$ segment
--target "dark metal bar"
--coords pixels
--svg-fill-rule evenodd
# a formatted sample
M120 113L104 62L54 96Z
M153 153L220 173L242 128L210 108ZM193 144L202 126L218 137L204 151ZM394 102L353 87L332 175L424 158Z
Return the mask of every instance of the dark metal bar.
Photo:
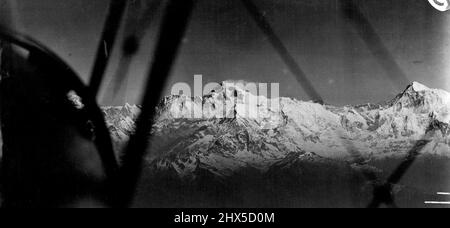
M409 80L383 42L381 38L377 33L370 22L364 14L363 14L354 0L340 0L341 8L345 18L352 24L373 55L384 70L391 81L399 88L401 88L405 85L409 84ZM375 186L374 193L374 198L368 207L371 208L376 208L385 203L387 206L396 207L392 194L392 187L400 181L415 161L421 149L430 142L425 140L419 140L409 152L407 157L404 162L400 164L397 168L384 184Z
M290 68L296 77L297 81L304 89L311 98L323 104L325 102L310 82L305 74L295 60L289 53L287 49L271 27L270 24L265 17L259 10L255 4L250 0L242 0L247 9L253 17L258 25L268 37L274 47L280 55L285 62ZM348 140L344 140L344 146L345 144L349 153L352 157L355 163L359 163L363 162L363 157L356 148L352 142ZM377 179L376 175L373 173L365 170L364 175L368 180L373 181ZM337 133L340 135L343 135L342 131Z
M90 95L89 88L84 85L76 73L59 57L43 45L29 37L6 28L0 26L0 39L9 43L14 44L23 48L30 52L30 56L35 56L33 57L39 61L35 64L41 65L44 69L51 65L51 72L55 74L51 74L46 77L53 77L48 86L58 87L62 90L74 90L82 99L85 105L86 114L91 118L96 133L95 142L101 159L104 166L105 172L108 178L106 185L112 188L104 188L105 192L102 197L105 197L106 204L110 202L113 189L109 184L117 174L118 168L117 162L114 153L109 131L105 124L104 116L101 110L97 105L96 98ZM70 118L66 116L61 118ZM38 74L39 70L34 73ZM63 74L63 78L59 77ZM28 67L26 65L22 67Z
M242 0L245 6L263 32L268 36L269 40L296 77L297 81L303 88L311 98L323 104L324 102L322 98L310 82L305 74L295 60L291 55L281 40L275 33L270 24L254 3L250 0ZM348 152L352 157L354 162L358 164L364 162L362 154L357 150L353 143L349 140L345 140L344 144L347 148ZM370 181L374 181L378 178L375 173L369 171L365 171L364 176ZM338 132L337 135L345 135L341 132Z
M136 54L141 46L141 42L152 23L156 14L156 12L161 6L163 2L162 0L156 0L146 4L148 4L142 12L132 12L138 15L130 15L130 17L138 17L137 20L129 20L126 25L126 28L130 28L125 33L125 39L122 45L122 55L119 61L118 67L115 76L114 76L110 86L113 98L116 96L120 89L124 86L126 79L126 75L128 74L133 58Z
M430 141L428 140L419 140L409 152L407 157L406 158L403 163L402 162L388 179L388 183L393 184L398 184L399 182L406 173L407 171L412 165L415 161L420 152Z
M127 0L111 0L108 15L105 23L103 32L101 36L100 43L97 50L96 58L91 76L90 82L90 86L92 94L96 96L99 92L110 56L113 49L123 16L125 11Z
M372 25L365 15L363 14L354 0L340 0L341 8L345 18L350 22L358 33L361 38L365 43L375 58L384 70L391 81L400 89L411 82L409 80L392 55L384 44L381 38L377 33Z
M400 87L409 83L409 81L384 44L368 20L361 12L353 0L341 0L341 7L347 19L353 23L359 34L375 57L393 82ZM287 49L282 42L277 36L265 17L251 0L242 0L246 8L255 20L258 25L268 37L274 47L297 78L297 80L311 98L324 102L307 78L305 74L298 65L293 57L289 53ZM395 171L388 180L386 184L377 186L374 193L374 199L368 207L379 207L381 203L385 203L391 207L396 207L393 197L391 193L393 184L398 183L416 159L419 151L429 142L421 140L411 150L406 160ZM363 157L350 141L346 141L346 145L349 152L357 163ZM378 178L374 173L366 172L364 174L369 181L378 182Z
M154 55L152 66L146 87L146 91L142 103L143 105L141 113L136 123L136 129L127 146L123 158L123 163L116 187L119 191L119 197L118 207L124 207L129 206L132 202L138 181L142 171L143 162L149 143L149 137L154 121L155 113L155 109L161 98L162 93L162 89L165 84L177 55L178 51L187 28L189 19L194 6L194 0L169 0L161 29L156 51Z
M266 35L273 46L277 51L290 70L295 76L298 82L302 87L311 99L315 101L324 104L323 100L319 93L315 90L312 84L304 72L297 63L295 59L289 52L287 48L276 34L270 24L266 18L264 14L262 14L258 8L252 0L242 0L243 4L255 21L260 28Z
M423 139L416 142L413 148L409 151L407 156L403 162L397 167L388 179L386 183L380 186L376 186L374 193L374 198L370 204L369 204L368 208L378 208L382 204L387 204L388 206L395 205L393 199L392 193L392 189L394 185L399 183L402 178L413 164L419 155L421 150L431 142Z

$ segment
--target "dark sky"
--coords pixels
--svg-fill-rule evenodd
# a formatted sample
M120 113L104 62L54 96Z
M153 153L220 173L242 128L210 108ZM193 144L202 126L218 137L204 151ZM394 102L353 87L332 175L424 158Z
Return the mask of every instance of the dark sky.
M406 86L394 86L353 27L343 19L335 0L254 0L267 16L275 30L327 103L338 105L377 102L392 98ZM205 82L219 82L230 79L254 82L280 83L281 95L304 100L309 100L290 72L238 0L199 0L176 65L167 87L177 82L186 82L192 84L194 74L202 74ZM450 90L450 66L450 12L446 13L439 12L431 7L427 0L363 0L358 1L363 12L368 18L382 40L410 81L419 81L431 87ZM108 0L17 0L17 8L23 30L47 45L65 59L86 81L90 72L95 52L108 4ZM125 97L128 103L139 103L138 99L150 59L159 21L155 21L146 38L140 53L133 64ZM116 57L108 72L110 77L115 70Z

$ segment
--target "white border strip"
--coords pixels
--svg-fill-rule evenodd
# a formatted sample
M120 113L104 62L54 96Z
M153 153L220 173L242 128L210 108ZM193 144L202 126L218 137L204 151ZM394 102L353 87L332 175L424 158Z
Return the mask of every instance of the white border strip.
M444 192L439 192L436 194L441 195L449 195L450 197L450 193Z
M429 204L440 205L450 205L450 202L445 202L431 201L426 201L425 204Z

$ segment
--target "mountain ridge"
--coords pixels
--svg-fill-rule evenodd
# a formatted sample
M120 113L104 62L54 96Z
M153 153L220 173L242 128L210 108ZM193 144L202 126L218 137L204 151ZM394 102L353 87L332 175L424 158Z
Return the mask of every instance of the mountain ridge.
M192 175L199 166L208 167L219 176L229 176L241 169L251 167L263 171L269 170L273 164L293 153L314 153L322 157L347 161L353 158L350 149L359 151L366 160L404 156L416 141L425 137L433 139L431 144L424 148L423 153L444 156L449 156L450 143L448 126L450 94L444 90L431 89L415 81L386 105L374 105L335 107L330 105L325 105L288 98L279 98L280 110L270 108L271 99L250 94L240 88L217 88L202 98L191 99L185 96L175 96L165 97L159 107L153 131L152 147L148 150L154 152L147 157L149 166L159 169L172 169L184 177ZM118 122L126 123L123 131L115 127L118 121L107 118L110 127L122 137L115 137L116 142L127 139L127 133L132 132L130 119L126 118ZM248 117L248 108L245 101L257 102L257 117ZM196 110L203 110L203 118L193 118ZM139 106L127 106L133 107L135 115L139 110Z
M146 159L149 165L159 164L159 168L174 168L180 175L189 176L198 166L211 167L218 175L226 176L241 168L249 166L261 170L267 170L275 163L293 153L313 153L326 158L350 161L353 153L349 149L359 151L366 160L381 159L389 157L402 157L413 146L414 142L425 137L430 138L432 142L424 149L423 153L450 157L450 126L450 94L443 90L433 89L414 81L401 93L385 105L365 105L337 107L279 97L280 109L273 109L270 105L273 99L257 96L237 87L226 88L218 87L202 98L198 97L191 99L185 96L170 96L163 99L158 107L151 142L150 154ZM107 107L102 108L111 133L116 151L121 151L133 132L135 121L140 112L140 106L127 104L123 106ZM248 117L249 111L245 101L256 101L257 117ZM202 109L202 118L194 118L195 109Z
M271 99L251 94L239 88L217 88L205 97L168 96L163 99L158 107L147 156L144 163L144 170L136 201L138 205L162 207L237 207L284 207L288 206L299 207L333 206L340 207L364 207L371 200L373 183L366 179L367 172L379 179L390 173L387 163L397 165L406 157L417 141L425 139L428 143L419 153L422 161L418 162L421 168L409 171L415 179L409 175L411 186L420 181L424 190L399 185L395 187L397 193L402 191L403 203L409 205L412 199L445 189L441 180L448 180L448 165L450 161L450 126L449 114L450 94L444 90L431 89L415 81L396 97L385 103L338 107L288 98L279 98L280 109L272 108ZM135 122L140 112L140 106L128 104L102 108L118 157L135 129ZM256 116L249 115L247 101L256 102ZM82 107L78 99L73 98L77 107ZM202 110L200 117L193 114ZM412 205L421 205L422 201Z

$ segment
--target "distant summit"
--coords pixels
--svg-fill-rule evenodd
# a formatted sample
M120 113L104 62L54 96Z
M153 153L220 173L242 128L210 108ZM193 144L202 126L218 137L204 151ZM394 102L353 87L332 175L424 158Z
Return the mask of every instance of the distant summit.
M431 89L424 85L417 82L414 82L408 86L406 90L389 103L389 105L400 111L403 109L412 109L416 112L426 113L430 113L432 112L447 115L448 109L449 104L450 106L450 94L446 91L438 89Z
M429 90L431 89L426 86L418 82L414 82L408 87L417 92Z

